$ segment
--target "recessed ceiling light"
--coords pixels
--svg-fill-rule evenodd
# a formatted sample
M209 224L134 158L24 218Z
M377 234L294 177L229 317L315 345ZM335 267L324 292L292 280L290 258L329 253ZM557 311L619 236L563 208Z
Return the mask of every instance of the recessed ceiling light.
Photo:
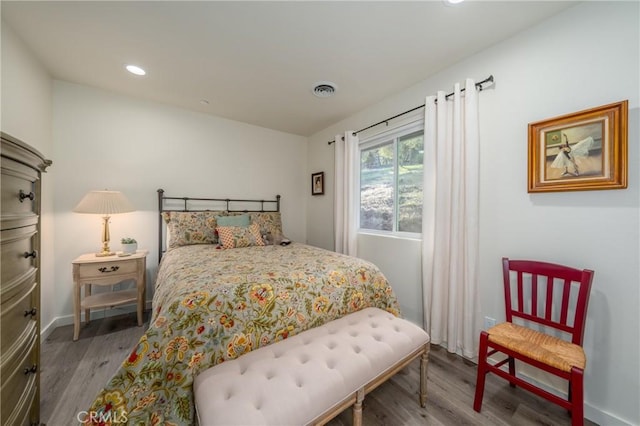
M465 0L445 0L446 3L453 4L458 4L463 2Z
M137 75L142 76L146 75L146 71L140 67L139 67L135 65L126 65L126 69L131 73Z
M315 83L312 89L313 94L318 97L323 98L330 97L336 92L338 88L336 84L332 82L326 81L322 81Z

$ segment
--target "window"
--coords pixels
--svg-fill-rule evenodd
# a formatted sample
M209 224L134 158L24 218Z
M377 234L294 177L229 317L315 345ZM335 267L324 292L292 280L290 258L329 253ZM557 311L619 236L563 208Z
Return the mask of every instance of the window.
M360 146L360 229L394 232L421 233L422 221L423 177L423 135L422 124L406 125L392 132L363 141Z

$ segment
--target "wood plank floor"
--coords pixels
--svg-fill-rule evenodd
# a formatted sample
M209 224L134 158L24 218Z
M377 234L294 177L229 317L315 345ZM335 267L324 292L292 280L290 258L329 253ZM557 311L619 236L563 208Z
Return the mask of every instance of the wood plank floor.
M426 408L421 408L418 402L419 364L418 360L365 397L363 424L367 426L397 425L551 425L555 426L570 425L570 418L564 410L521 389L512 389L506 382L491 375L487 377L482 413L473 412L472 405L476 375L476 365L460 357L449 353L437 346L432 346L428 370L428 399ZM146 329L147 323L142 327L137 327L135 313L97 320L81 328L80 340L72 342L73 326L61 327L53 331L42 346L41 393L41 422L51 426L65 426L79 423L75 420L78 412L87 408L99 390L105 385ZM331 426L351 425L351 412L349 408L330 422ZM586 420L586 425L594 425Z

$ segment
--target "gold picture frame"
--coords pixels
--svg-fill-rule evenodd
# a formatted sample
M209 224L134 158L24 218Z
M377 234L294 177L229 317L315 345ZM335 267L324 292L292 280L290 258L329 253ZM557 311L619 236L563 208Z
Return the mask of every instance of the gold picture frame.
M580 191L586 190L621 189L627 188L628 100L618 102L533 123L528 124L528 192Z

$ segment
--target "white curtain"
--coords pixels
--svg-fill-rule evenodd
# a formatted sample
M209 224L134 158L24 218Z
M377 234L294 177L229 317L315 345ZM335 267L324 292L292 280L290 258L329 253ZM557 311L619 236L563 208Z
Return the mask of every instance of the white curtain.
M359 188L358 161L358 138L351 130L342 135L335 135L335 183L334 216L335 252L357 256L357 229L359 212L358 207Z
M471 359L477 355L477 330L475 325L479 304L477 297L478 289L479 153L478 95L473 80L467 78L463 97L459 84L455 85L454 94L447 100L444 92L438 92L437 96L427 96L425 108L424 161L423 241L422 263L425 328L429 332L432 343L446 345L448 351L459 353Z

